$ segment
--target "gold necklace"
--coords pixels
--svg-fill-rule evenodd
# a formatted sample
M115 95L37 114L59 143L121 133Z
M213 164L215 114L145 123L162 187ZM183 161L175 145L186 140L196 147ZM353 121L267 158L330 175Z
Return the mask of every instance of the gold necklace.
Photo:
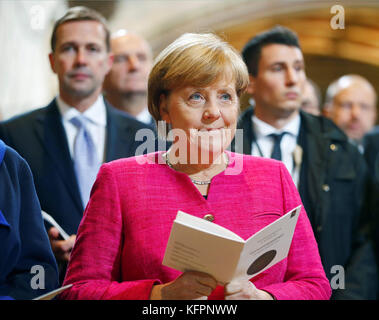
M210 184L212 179L202 181L190 178L192 182L193 183L199 185L208 185ZM169 160L169 156L168 155L169 151L167 151L164 155L166 162L167 165L171 168L176 171L172 164ZM226 159L226 168L228 167L229 163L229 158L225 153L223 154Z

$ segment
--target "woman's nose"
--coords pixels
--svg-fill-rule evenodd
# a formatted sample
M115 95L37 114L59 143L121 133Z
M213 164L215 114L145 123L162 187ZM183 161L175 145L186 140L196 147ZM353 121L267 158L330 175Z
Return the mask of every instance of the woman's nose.
M221 116L220 109L216 101L215 101L212 100L207 102L206 107L203 114L203 118L206 120L217 119Z

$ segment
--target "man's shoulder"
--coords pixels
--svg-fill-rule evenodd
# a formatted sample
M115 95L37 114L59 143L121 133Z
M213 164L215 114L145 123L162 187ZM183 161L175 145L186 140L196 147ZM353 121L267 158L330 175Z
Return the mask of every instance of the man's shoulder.
M341 143L348 143L348 139L345 133L331 120L323 116L317 116L301 111L300 114L302 123L304 124L304 128L310 136L320 139L326 139L339 141Z
M379 150L379 131L375 131L375 132L368 133L364 138L367 146L372 147L378 150Z
M379 132L374 132L367 134L364 139L365 139L365 151L364 155L370 167L376 167L375 171L376 170L378 170L378 175L379 173Z
M248 106L247 108L243 110L239 117L239 123L241 124L246 121L250 121L252 116L254 113L254 108L252 106Z
M128 114L117 109L111 105L107 102L106 103L106 108L109 120L110 120L111 124L117 124L121 126L136 130L147 128L148 129L155 129L150 125L142 122L129 115Z
M336 155L340 161L352 162L361 165L364 160L357 147L350 143L346 134L331 120L322 116L316 116L302 112L301 114L305 129L307 134L306 135L308 140L307 144L309 145L309 140L313 140L314 145L325 146L324 150L328 149L333 151L332 153Z
M16 115L8 119L1 122L0 125L7 127L10 127L22 125L27 125L44 116L54 107L53 103L52 101L49 105L31 110L25 112L18 115Z

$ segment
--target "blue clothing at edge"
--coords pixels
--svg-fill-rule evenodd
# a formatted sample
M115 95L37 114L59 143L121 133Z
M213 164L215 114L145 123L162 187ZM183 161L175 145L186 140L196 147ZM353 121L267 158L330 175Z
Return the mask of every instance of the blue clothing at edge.
M5 145L0 139L0 265L0 299L32 299L58 287L58 274L57 267L42 220L40 204L37 197L31 172L27 163L16 151ZM40 275L44 283L36 282L37 285L43 289L33 289L32 280L38 274L30 272L33 266L41 266L44 271L44 276Z

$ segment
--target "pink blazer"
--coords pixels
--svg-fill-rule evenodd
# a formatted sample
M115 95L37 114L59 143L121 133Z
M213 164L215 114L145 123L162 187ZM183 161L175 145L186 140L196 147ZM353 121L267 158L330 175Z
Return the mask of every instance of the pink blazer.
M200 217L211 213L215 218L214 222L227 228L246 239L291 209L301 204L301 200L289 174L281 162L228 152L230 161L228 169L214 177L211 183L207 200L204 199L187 175L173 170L162 161L162 151L142 156L118 160L103 165L100 170L79 228L65 280L64 285L73 283L73 287L61 294L60 298L67 299L148 299L153 285L171 281L180 275L178 271L162 266L162 262L171 227L178 210ZM329 299L331 294L330 286L321 264L317 246L306 212L302 209L298 221L288 257L251 280L258 289L266 290L278 299ZM223 299L223 288L218 286L208 299Z

